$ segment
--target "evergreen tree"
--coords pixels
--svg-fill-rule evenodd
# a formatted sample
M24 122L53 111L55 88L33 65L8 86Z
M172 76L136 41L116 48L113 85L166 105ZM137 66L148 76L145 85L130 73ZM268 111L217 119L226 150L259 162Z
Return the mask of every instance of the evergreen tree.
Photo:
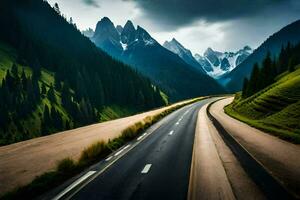
M247 78L245 78L243 83L242 94L242 98L245 98L249 96L248 92L249 82Z
M27 79L24 68L22 70L21 79L23 90L26 90L27 84Z
M55 94L55 93L52 83L47 93L47 96L51 103L56 103L57 101Z
M11 72L14 77L18 77L18 68L16 64L14 62L11 69Z
M41 93L42 95L46 95L47 91L46 86L43 82L42 84Z
M55 3L53 9L54 7L54 9L57 13L57 14L61 15L60 9L58 3Z
M260 76L260 72L259 68L258 63L255 63L253 69L253 70L250 77L249 83L247 89L247 96L250 96L261 89L262 88L261 83Z
M272 62L270 52L268 52L266 58L264 59L262 68L261 73L259 77L260 83L261 84L259 90L264 88L269 85L273 83L274 81L275 76L274 71L272 68Z

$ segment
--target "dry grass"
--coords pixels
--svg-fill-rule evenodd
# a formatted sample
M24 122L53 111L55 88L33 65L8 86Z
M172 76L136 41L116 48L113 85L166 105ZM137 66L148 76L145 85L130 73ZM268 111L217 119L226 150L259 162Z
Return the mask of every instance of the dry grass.
M190 101L170 108L160 113L153 116L146 116L143 120L132 125L123 130L119 137L113 139L107 142L101 141L92 144L83 150L80 157L78 161L74 161L74 160L70 158L66 158L58 162L57 165L56 170L49 172L37 177L29 184L25 186L20 187L11 192L5 194L1 199L31 199L40 195L52 188L53 188L59 185L69 178L77 174L85 169L89 166L97 162L107 156L112 152L119 148L136 137L152 125L167 115L180 108L187 105L203 99L204 98L197 98Z

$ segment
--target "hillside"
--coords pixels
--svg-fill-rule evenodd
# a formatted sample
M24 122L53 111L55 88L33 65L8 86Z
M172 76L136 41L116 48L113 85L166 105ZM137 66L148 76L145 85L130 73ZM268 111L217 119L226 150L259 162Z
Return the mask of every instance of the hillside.
M115 118L165 105L165 102L158 87L154 86L149 80L127 66L115 60L99 49L87 38L78 31L75 25L68 22L61 14L58 8L53 9L46 1L38 0L29 0L25 2L21 0L5 0L0 2L0 24L2 28L0 34L0 79L1 83L0 94L0 141L1 145L49 134L54 132L79 127L85 125Z
M282 47L287 45L288 41L293 45L298 43L300 40L300 19L286 26L271 36L262 44L243 62L228 74L224 76L220 79L220 82L227 83L226 88L230 91L235 92L241 90L243 81L245 77L249 77L255 63L261 63L269 51L273 57L278 56L280 51Z
M105 51L112 56L131 66L139 72L146 76L163 90L169 96L171 101L175 101L210 94L224 93L224 89L212 78L194 67L188 64L176 54L168 50L162 46L144 29L140 26L135 27L131 21L127 21L123 28L119 26L119 32L110 19L104 16L97 24L94 36L91 39L99 48Z
M250 125L276 135L282 138L296 143L300 143L300 72L300 66L295 71L290 73L286 72L278 77L276 82L263 90L243 100L239 92L236 96L234 102L225 108L226 113L233 117L245 122Z

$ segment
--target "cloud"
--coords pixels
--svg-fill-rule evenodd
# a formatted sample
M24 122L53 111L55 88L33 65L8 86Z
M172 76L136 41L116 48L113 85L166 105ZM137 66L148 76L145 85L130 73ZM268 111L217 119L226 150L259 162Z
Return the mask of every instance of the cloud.
M97 8L100 7L97 1L95 0L83 0L84 3L90 6L97 7Z
M289 4L298 0L228 0L130 0L135 2L140 9L144 11L144 19L150 19L154 21L161 26L170 30L173 30L183 26L189 25L196 21L201 20L212 23L216 22L240 19L254 16L257 14L261 13L265 10L273 7L277 7L283 4ZM129 0L122 0L127 1Z

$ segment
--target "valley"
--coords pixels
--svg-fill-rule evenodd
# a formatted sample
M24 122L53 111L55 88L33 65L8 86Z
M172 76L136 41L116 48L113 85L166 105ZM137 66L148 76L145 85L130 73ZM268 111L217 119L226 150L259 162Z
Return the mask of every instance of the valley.
M107 199L111 200L154 199L160 200L237 199L300 199L300 35L299 4L297 0L279 1L264 1L254 0L250 3L236 0L213 1L195 0L188 1L178 0L173 1L75 0L0 0L0 200L26 199L60 200L65 199Z

